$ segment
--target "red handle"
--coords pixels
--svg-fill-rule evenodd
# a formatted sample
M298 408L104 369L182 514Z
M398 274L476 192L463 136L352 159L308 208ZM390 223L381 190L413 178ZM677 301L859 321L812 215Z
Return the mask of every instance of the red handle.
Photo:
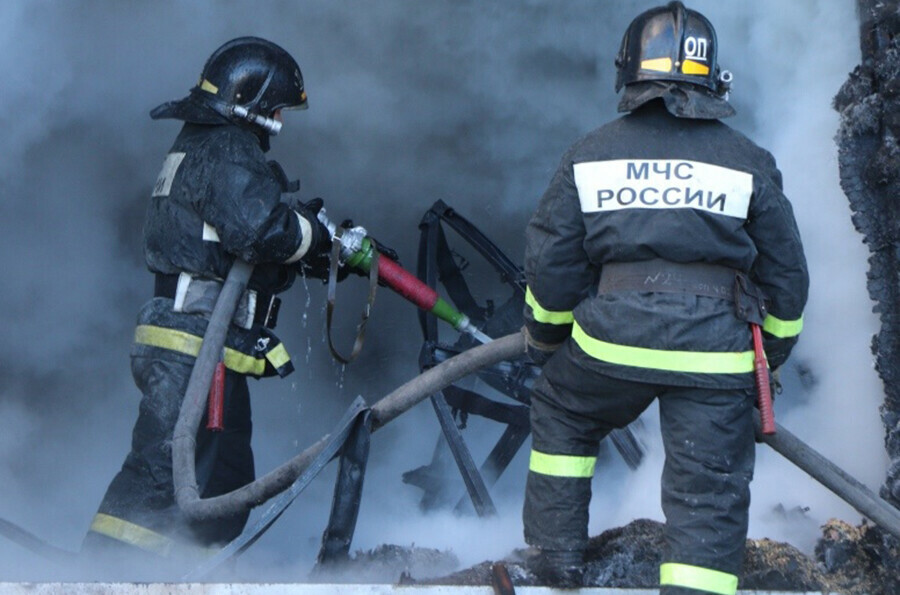
M753 338L754 356L754 370L758 395L758 406L760 414L762 433L766 435L771 435L776 433L773 407L767 362L764 353L761 330L758 324L750 323Z
M219 432L224 430L224 399L225 365L221 361L217 363L210 388L208 400L208 420L206 428L211 431Z
M397 263L389 258L380 256L378 274L381 281L418 307L426 311L431 311L438 299L438 295L435 290L404 269Z

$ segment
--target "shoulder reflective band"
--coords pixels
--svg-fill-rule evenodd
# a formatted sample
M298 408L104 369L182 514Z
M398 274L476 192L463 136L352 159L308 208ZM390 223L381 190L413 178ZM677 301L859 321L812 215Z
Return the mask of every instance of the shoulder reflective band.
M733 595L737 592L738 576L719 571L691 565L674 563L663 563L660 567L660 585L705 591L719 595Z
M795 320L781 320L769 314L765 317L762 329L778 338L787 338L799 335L803 327L803 321L802 316Z
M173 543L170 539L158 533L122 519L101 513L96 513L89 530L162 556L168 556Z
M150 325L139 325L135 330L135 342L141 344L167 349L195 357L199 354L202 338L183 331ZM280 344L266 354L265 359L252 357L231 348L225 348L225 355L224 362L227 368L238 373L261 376L265 371L265 362L267 358L276 370L290 361L290 357L283 345Z
M530 459L529 470L536 473L558 477L593 478L596 461L596 457L545 454L532 449Z
M570 324L575 320L571 311L552 311L544 309L537 301L531 291L530 287L526 287L525 301L532 309L534 318L537 322L556 325L565 325Z
M754 372L754 354L752 350L741 352L705 352L661 350L613 344L590 337L576 322L573 328L572 337L582 350L595 359L615 364L677 372L720 374L734 374Z

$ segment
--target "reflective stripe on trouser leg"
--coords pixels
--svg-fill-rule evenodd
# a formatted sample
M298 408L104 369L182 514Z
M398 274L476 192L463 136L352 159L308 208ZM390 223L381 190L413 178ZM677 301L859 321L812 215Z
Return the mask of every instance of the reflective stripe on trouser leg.
M239 535L246 522L248 512L208 521L187 521L175 503L173 489L171 443L172 433L177 421L183 396L192 370L193 359L174 353L162 352L153 356L132 356L132 372L136 385L143 394L139 415L132 434L132 447L121 469L113 479L99 507L98 513L120 519L179 542L190 542L209 545L227 542ZM246 378L229 370L226 374L225 391L225 431L211 432L205 429L205 419L201 420L196 443L197 479L203 498L213 497L240 488L254 479L252 451L250 447L252 428L249 393Z
M583 478L593 478L596 462L596 456L584 456L558 455L543 453L532 449L530 459L529 470L539 474L560 477Z
M660 423L666 457L662 478L662 505L666 518L665 534L667 547L660 575L667 580L663 585L716 593L734 593L743 561L750 498L749 483L752 478L755 455L753 424L753 396L750 390L711 390L692 388L671 388L660 396ZM722 575L734 577L726 581Z
M89 530L94 532L161 556L168 556L172 548L172 540L167 537L146 528L116 517L101 513L96 513Z
M591 496L591 482L597 457L588 456L554 455L532 450L526 489L526 499L523 515L525 525L526 541L544 549L563 550L582 550L587 541L588 509Z
M569 339L545 366L532 391L530 418L532 433L532 455L528 477L523 515L526 542L543 549L564 550L581 550L587 547L588 506L591 498L591 484L594 464L600 440L613 428L623 426L634 420L653 400L656 391L651 387L587 372L576 358L586 357Z
M674 563L663 563L660 568L660 587L675 587L700 591L720 595L734 595L737 589L738 577L732 574L691 565Z
M542 549L553 550L584 550L587 544L588 509L591 497L591 477L566 477L540 474L529 470L526 486L526 495L523 510L523 521L526 542Z

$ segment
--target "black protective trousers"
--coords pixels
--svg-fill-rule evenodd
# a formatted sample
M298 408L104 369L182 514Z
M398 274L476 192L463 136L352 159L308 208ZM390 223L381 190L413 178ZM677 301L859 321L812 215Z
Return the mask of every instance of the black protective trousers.
M749 490L755 459L753 390L747 389L716 390L640 383L613 378L591 370L589 357L569 338L545 366L533 389L531 409L532 449L540 454L596 457L600 440L614 428L622 428L634 420L658 397L659 401L661 432L666 458L661 480L662 506L666 519L665 532L667 547L661 562L695 566L740 576L748 524ZM526 542L546 550L584 550L587 545L588 509L591 497L591 478L560 476L529 471L523 516ZM689 593L694 591L671 588L662 592Z
M249 512L222 519L200 522L191 521L184 516L175 502L172 465L172 437L194 362L193 357L163 349L142 347L142 354L132 355L132 372L136 384L143 394L132 438L132 447L121 469L111 483L99 507L98 513L123 520L171 539L176 543L203 547L224 544L241 533ZM252 425L249 394L246 377L230 371L226 371L224 408L224 432L207 431L205 412L198 431L196 449L196 474L201 496L205 498L226 493L253 481L255 475L251 442ZM139 543L129 543L127 538L118 541L94 532L89 532L83 548L105 553L117 546L140 547Z

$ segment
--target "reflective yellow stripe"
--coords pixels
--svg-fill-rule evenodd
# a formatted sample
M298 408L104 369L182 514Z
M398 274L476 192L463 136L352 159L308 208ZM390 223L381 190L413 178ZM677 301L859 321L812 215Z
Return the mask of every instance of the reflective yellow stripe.
M129 544L144 550L152 552L161 556L168 556L172 547L173 543L170 539L158 533L122 519L101 513L96 513L89 530Z
M138 325L135 331L135 342L146 345L167 349L195 357L199 354L202 338L186 332L152 325ZM265 359L252 357L231 348L225 348L225 355L224 362L227 368L239 373L261 376L265 370ZM275 359L279 361L284 358L289 359L286 351L279 345L283 352L275 354ZM277 348L271 351L276 352Z
M690 60L684 60L682 67L682 73L693 75L708 75L710 70L709 66Z
M215 95L218 93L218 87L206 79L202 79L200 85L201 89Z
M553 455L531 450L529 470L544 475L562 477L593 478L596 461L596 457L561 455Z
M752 372L754 368L754 351L734 352L704 352L661 350L613 344L590 337L576 322L573 327L572 337L582 350L596 359L615 364L677 372L724 374L732 374Z
M640 68L644 70L648 70L667 73L672 71L672 60L667 57L666 58L648 59L641 62Z
M802 315L799 319L786 321L776 318L770 314L765 317L762 329L778 338L784 338L793 337L799 335L803 327L803 320Z
M691 565L674 563L665 563L660 566L660 586L672 586L705 591L719 595L735 595L738 584L738 577L728 573Z
M575 320L571 311L552 311L544 309L536 300L529 287L526 287L525 301L532 309L534 319L538 322L556 325L565 325L570 324Z
M283 344L280 344L265 354L272 366L277 369L287 364L290 360L290 356Z

